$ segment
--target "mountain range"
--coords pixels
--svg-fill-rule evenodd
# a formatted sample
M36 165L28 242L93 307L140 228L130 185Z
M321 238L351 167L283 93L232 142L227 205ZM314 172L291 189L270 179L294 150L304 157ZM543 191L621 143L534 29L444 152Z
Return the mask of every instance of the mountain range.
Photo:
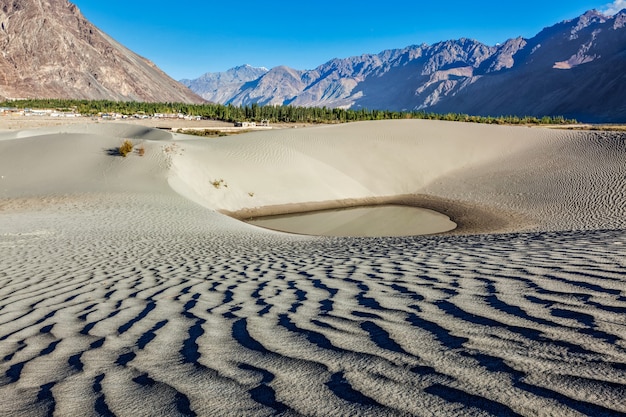
M0 98L50 98L105 99L125 101L183 102L200 103L205 101L186 87L169 77L153 63L129 50L101 31L86 19L75 5L66 0L0 0Z
M201 103L206 101L237 105L285 105L465 113L477 115L563 116L589 122L626 122L626 9L610 17L593 10L576 18L558 23L545 29L530 39L516 38L492 47L466 38L384 51L380 53L333 59L311 70L299 70L283 66L267 69L245 65L220 73L208 73L194 80L175 81L148 60L127 49L89 22L69 0L0 0L0 98L58 98Z
M589 122L626 122L626 9L610 17L592 10L574 19L561 22L545 29L530 39L516 38L494 46L489 46L472 39L451 40L430 45L424 44L329 61L312 70L297 70L283 65L270 69L241 66L222 73L208 73L194 80L180 81L208 101L237 105L284 105L401 110L421 110L429 112L448 112L489 115L563 116Z

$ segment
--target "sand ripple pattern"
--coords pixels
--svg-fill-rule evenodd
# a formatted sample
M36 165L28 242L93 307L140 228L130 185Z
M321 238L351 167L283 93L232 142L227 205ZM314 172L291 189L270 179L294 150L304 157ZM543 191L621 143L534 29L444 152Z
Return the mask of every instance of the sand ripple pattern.
M32 233L16 233L27 214L7 213L0 229L0 414L4 416L91 415L116 416L427 415L617 416L626 414L626 231L602 230L453 237L359 239L290 237L226 223L227 233L216 226L216 214L172 198L108 196L108 204L94 202L90 210L62 204L27 216ZM123 210L130 207L157 207L163 213L146 218L139 210ZM79 217L88 212L104 221L94 223Z
M626 138L623 134L562 132L551 130L405 121L391 121L261 133L220 141L190 139L142 127L90 125L0 134L0 416L621 416L626 416ZM405 194L422 193L523 215L526 220L508 234L398 238L314 238L264 231L220 214L211 209L239 210L244 207ZM114 150L125 137L144 147L146 156L114 157ZM210 185L221 178L228 187Z

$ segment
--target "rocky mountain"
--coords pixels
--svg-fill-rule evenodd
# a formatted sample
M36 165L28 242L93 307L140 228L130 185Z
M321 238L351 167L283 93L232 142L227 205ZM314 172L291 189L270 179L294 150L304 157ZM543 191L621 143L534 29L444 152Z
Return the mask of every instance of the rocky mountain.
M495 46L488 46L474 40L466 39L410 46L406 48L330 61L313 70L300 71L284 67L275 68L262 74L256 79L229 85L228 94L221 95L217 102L239 104L290 104L294 105L468 113L480 115L560 115L590 122L626 122L626 9L610 17L593 10L574 19L562 22L545 29L531 39L515 38ZM213 85L215 98L224 90L219 84Z
M241 86L247 82L254 81L267 73L268 69L260 67L253 67L249 65L243 65L231 69L225 72L215 73L207 73L194 80L186 79L179 80L181 83L187 86L203 98L211 102L221 103L227 101L234 95Z
M199 103L205 101L186 87L169 77L151 62L122 46L97 28L86 19L75 5L66 0L0 0L0 96L7 98L51 98L106 99L126 101L189 102Z

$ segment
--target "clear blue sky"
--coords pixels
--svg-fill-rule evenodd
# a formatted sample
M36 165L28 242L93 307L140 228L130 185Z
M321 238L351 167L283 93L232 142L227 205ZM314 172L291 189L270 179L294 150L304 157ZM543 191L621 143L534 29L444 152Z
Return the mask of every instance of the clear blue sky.
M560 21L573 18L591 9L607 10L614 0L547 0L499 1L468 0L426 1L345 0L336 2L289 1L285 2L190 0L183 1L143 0L72 0L93 24L133 51L151 60L175 79L196 78L205 73L223 71L242 64L268 67L285 65L298 69L311 69L334 58L342 58L423 43L431 44L439 41L467 37L492 45L517 36L532 37L542 29ZM616 5L626 7L626 0L616 0Z

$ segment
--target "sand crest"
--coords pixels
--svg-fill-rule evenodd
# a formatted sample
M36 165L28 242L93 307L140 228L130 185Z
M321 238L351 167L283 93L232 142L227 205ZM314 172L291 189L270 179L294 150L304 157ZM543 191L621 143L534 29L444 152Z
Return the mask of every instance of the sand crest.
M200 139L128 124L95 124L0 132L0 414L10 416L81 415L257 415L624 415L626 408L626 136L622 133L571 131L405 120L257 132L229 138ZM453 235L392 238L340 238L297 236L254 227L224 214L272 213L395 199L436 209L461 225ZM132 139L136 150L125 158L114 154L124 139Z

